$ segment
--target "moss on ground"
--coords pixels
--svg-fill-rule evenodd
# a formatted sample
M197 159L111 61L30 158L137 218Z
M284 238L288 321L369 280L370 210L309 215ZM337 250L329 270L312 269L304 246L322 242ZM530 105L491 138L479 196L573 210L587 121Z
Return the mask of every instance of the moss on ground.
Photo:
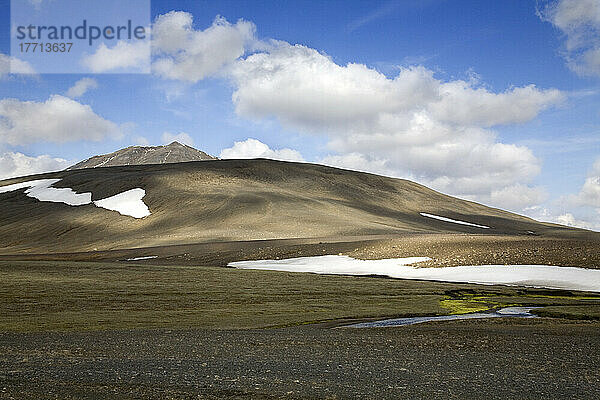
M492 290L488 292L468 290L449 291L447 296L440 302L440 306L448 310L450 314L462 314L495 310L506 307L519 306L529 306L542 307L534 312L537 316L587 320L600 319L600 295L592 295L580 294L576 292L558 291L554 294L544 289L536 289L528 290L507 288L506 290Z
M600 305L594 305L566 306L555 306L545 307L541 309L534 310L535 314L541 317L561 318L579 320L600 320Z
M29 262L0 262L0 331L66 331L151 328L209 328L218 329L259 328L294 325L347 318L363 318L410 315L414 313L434 315L446 313L439 303L446 290L445 284L361 277L331 276L211 267L147 266L113 263Z
M350 276L339 276L194 266L160 266L91 262L1 261L0 266L0 331L72 331L163 328L182 329L189 328L234 329L278 327L344 319L388 318L427 315L457 314L495 309L513 305L546 306L551 311L554 306L580 307L569 312L570 317L584 319L594 317L600 305L600 296L564 293L542 290L470 285Z
M475 301L459 299L445 299L440 301L440 305L444 308L448 309L451 314L464 314L478 312L482 312L490 310L490 307L486 304Z

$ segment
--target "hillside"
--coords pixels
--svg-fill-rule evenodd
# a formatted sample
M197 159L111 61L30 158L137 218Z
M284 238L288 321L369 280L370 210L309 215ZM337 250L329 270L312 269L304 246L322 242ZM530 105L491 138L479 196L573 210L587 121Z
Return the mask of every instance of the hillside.
M137 146L133 146L122 149L109 154L95 156L71 166L66 170L116 166L158 164L186 162L193 161L213 160L217 158L191 147L177 142L172 142L171 144L163 146L153 146L147 147Z
M72 252L164 246L207 242L297 238L352 238L379 235L464 233L493 236L498 235L521 237L589 237L597 240L599 235L591 232L538 222L522 216L444 195L410 181L310 164L261 160L226 160L82 169L78 169L1 181L0 186L41 179L58 179L52 188L71 188L81 196L89 192L93 203L86 199L75 205L38 200L24 194L25 188L0 193L0 254ZM142 218L135 218L110 210L110 206L98 201L128 191L135 189L145 194L142 200L150 214ZM433 218L422 213L467 222L472 226Z

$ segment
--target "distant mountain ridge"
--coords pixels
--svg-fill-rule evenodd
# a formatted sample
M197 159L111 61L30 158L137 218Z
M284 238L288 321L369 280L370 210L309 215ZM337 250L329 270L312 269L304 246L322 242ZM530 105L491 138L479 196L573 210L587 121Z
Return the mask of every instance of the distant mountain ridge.
M132 146L107 154L95 156L67 168L67 170L116 166L159 164L164 164L194 161L215 160L217 158L194 148L177 142L173 142L168 145L162 146L150 146L146 147L140 146Z

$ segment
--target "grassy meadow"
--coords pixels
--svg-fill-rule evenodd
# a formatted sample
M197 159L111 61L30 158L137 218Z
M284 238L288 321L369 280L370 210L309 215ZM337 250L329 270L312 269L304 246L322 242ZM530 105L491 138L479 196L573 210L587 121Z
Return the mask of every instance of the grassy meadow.
M165 328L179 329L196 328L225 329L269 328L330 321L424 315L435 315L481 311L512 305L539 305L548 307L538 310L540 315L587 319L599 319L600 295L586 295L559 291L453 284L365 277L322 275L195 266L159 266L112 263L46 261L1 261L0 266L0 332L75 331Z

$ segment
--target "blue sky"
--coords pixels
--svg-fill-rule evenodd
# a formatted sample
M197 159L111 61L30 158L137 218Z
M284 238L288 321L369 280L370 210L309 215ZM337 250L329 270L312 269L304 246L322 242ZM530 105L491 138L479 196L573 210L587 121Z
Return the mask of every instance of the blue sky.
M151 1L152 22L163 16L164 36L153 57L153 74L118 74L103 65L85 74L10 74L0 71L0 118L15 126L30 126L15 109L30 109L53 116L56 109L72 107L92 119L79 127L75 121L64 122L67 132L32 131L21 140L15 130L0 130L0 155L0 174L7 177L23 171L31 173L64 165L51 160L59 158L74 161L134 144L158 145L176 136L213 155L247 157L260 156L322 163L412 179L442 191L547 220L600 229L600 151L600 62L596 64L594 51L599 48L600 6L591 0L527 1L326 1ZM0 0L0 53L10 54L9 0ZM87 90L68 91L84 77L95 81ZM37 0L31 5L40 11L61 1ZM187 35L184 41L168 36L178 29ZM280 69L264 72L269 65L278 65ZM416 99L429 90L427 99ZM92 125L94 134L84 133ZM192 26L183 25L193 17Z

